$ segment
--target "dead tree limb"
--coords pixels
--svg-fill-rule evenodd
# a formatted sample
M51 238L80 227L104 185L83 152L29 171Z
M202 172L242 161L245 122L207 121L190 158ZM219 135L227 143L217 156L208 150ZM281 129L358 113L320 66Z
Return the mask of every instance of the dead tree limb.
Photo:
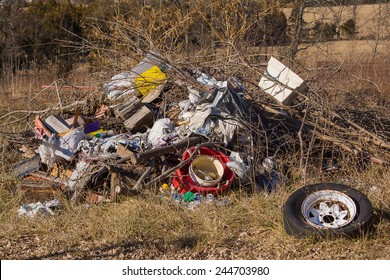
M193 146L202 142L202 138L200 137L191 137L187 139L184 139L174 144L166 146L160 147L145 151L145 152L138 154L134 154L130 156L122 158L122 159L117 162L118 164L123 163L129 161L134 165L138 164L145 163L151 159L157 157L164 155L171 154L175 152L179 151L185 148Z
M57 110L61 107L62 112L63 111L70 109L72 109L79 106L82 107L82 106L86 106L88 101L86 100L82 100L80 101L76 101L70 104L64 106L60 107L62 106L60 104L56 104L56 105L46 109L42 110L33 111L25 110L19 110L10 112L2 116L0 116L0 120L1 120L11 115L20 113L27 114L23 117L22 117L11 123L0 124L0 126L3 126L18 122L23 120L34 114L35 115L39 115L44 114L52 110Z

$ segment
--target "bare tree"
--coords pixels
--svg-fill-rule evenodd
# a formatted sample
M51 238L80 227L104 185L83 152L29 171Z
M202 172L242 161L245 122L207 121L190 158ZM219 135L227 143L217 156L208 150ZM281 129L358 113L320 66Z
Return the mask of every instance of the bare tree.
M295 0L293 3L292 14L291 12L290 20L292 23L290 36L291 36L290 52L289 55L291 60L293 60L297 54L299 45L301 41L303 28L304 24L303 16L307 5L307 1L303 0Z

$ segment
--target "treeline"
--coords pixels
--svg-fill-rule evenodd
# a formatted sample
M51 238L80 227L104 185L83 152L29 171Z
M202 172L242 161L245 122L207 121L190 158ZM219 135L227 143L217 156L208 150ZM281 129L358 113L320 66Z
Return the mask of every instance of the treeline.
M0 11L0 68L15 72L20 69L43 68L50 64L60 65L59 74L68 72L74 63L84 60L99 61L106 50L133 51L137 48L144 48L153 43L154 47L163 48L175 52L189 53L204 49L262 46L289 44L297 35L293 25L297 23L295 13L288 19L280 9L288 2L292 2L292 7L299 7L300 0L290 1L258 0L209 0L92 0L76 1L36 0L30 1L8 0L1 2ZM357 4L375 1L327 1L332 3ZM312 4L325 1L308 1Z
M49 62L62 65L60 72L66 72L71 68L72 64L83 59L89 59L97 54L91 46L92 42L96 42L97 47L101 49L116 48L115 36L119 36L118 25L112 25L114 21L137 28L139 35L143 35L160 46L170 49L180 49L187 51L212 46L216 48L225 43L234 44L239 40L253 46L263 44L280 44L288 42L287 29L287 20L283 13L274 4L270 7L258 1L202 1L198 0L190 1L169 1L165 0L149 1L129 0L125 1L105 0L95 0L84 6L70 1L36 0L28 4L22 1L6 1L0 8L0 67L8 67L13 71L35 67L45 67ZM130 38L135 34L127 34Z
M48 63L59 63L64 61L63 65L68 65L78 59L78 55L74 56L69 48L65 46L67 41L81 40L76 37L84 35L83 20L86 14L83 7L74 5L69 2L58 2L54 0L47 1L33 1L31 5L27 5L25 1L7 1L0 9L0 51L0 56L1 62L0 67L9 67L14 71L22 69L28 69L32 67L43 67Z

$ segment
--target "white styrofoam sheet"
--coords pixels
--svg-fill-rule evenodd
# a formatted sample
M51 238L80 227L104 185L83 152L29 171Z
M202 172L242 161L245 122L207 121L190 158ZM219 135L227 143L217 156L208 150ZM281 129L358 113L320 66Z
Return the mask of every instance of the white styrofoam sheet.
M262 77L258 85L262 89L267 93L274 97L278 101L283 104L287 104L290 100L293 94L291 90L283 86L283 84L293 89L298 88L304 81L303 79L282 63L273 57L271 57L268 63L264 78ZM275 81L276 81L282 84L275 83Z

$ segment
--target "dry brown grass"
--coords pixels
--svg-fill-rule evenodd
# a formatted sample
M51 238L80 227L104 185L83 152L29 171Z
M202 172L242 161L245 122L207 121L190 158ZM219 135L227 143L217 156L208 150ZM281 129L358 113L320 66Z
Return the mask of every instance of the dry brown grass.
M17 217L15 213L20 204L17 198L3 193L2 198L0 226L2 259L6 258L103 259L388 259L390 252L390 221L383 218L374 235L351 239L323 240L305 239L301 240L285 234L282 223L282 205L291 191L299 187L299 182L284 185L280 192L266 195L260 193L252 196L240 195L237 191L230 195L231 205L227 207L216 207L212 205L203 205L192 211L168 201L161 201L152 194L148 194L143 197L126 198L121 203L92 206L80 205L71 209L67 204L55 217L40 217L33 219ZM360 174L356 174L333 180L341 182L344 178L351 185L367 193L377 209L388 211L390 193L386 184L390 177L389 171L374 167ZM369 190L372 186L378 186L375 191ZM312 178L313 183L318 181Z
M381 4L361 5L356 5L356 15L355 19L356 23L356 38L361 39L366 39L371 37L379 30L381 30L381 38L388 38L390 29L386 28L389 26L388 17L390 10L390 4L386 3ZM342 24L348 20L354 17L354 6L329 6L327 7L307 7L304 14L303 19L308 26L313 26L316 21L320 21L330 23ZM285 8L283 11L288 19L291 14L291 8Z

